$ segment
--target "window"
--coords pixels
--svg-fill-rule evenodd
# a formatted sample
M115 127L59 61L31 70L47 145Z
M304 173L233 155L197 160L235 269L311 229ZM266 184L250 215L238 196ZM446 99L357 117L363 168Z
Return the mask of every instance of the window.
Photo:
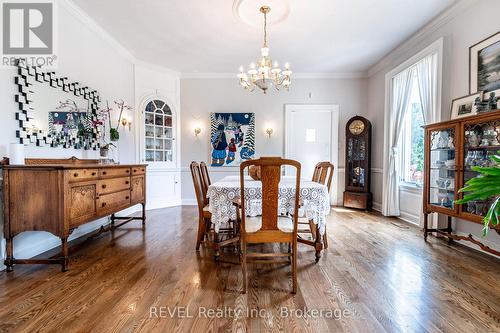
M145 146L145 160L149 162L173 162L173 125L172 112L169 106L164 101L158 100L153 100L148 103L145 108L144 113L145 138L144 142Z
M419 94L418 82L414 70L409 103L404 116L403 125L398 144L398 149L400 153L400 164L399 173L401 182L414 184L418 186L422 184L423 180L424 146L424 131L422 127L424 125L424 121Z

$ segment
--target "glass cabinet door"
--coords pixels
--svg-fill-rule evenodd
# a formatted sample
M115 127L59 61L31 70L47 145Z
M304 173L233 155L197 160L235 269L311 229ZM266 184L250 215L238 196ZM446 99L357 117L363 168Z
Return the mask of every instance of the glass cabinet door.
M171 109L164 101L157 99L149 102L144 111L144 160L147 162L174 162L174 154L173 119L173 115Z
M453 127L430 131L429 163L428 194L428 204L446 209L454 210L455 191L457 174L456 161L456 152L455 147L456 141L456 129Z
M496 153L500 148L499 137L500 139L500 121L487 121L479 123L464 123L464 135L463 170L461 182L462 187L470 179L475 177L479 174L471 169L474 166L491 166L495 163L489 158ZM479 219L486 214L493 198L485 201L474 201L461 205L461 211L465 213L475 215Z
M366 183L366 175L367 156L365 140L361 138L355 138L349 137L347 145L347 160L346 171L348 172L347 183L347 188L351 190L356 189L363 190L367 184Z

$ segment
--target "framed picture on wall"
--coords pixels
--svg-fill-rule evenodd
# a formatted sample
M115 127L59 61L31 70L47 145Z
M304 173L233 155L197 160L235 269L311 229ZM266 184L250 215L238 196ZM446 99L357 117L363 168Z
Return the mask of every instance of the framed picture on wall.
M477 108L476 101L482 102L482 92L476 93L454 99L452 100L451 113L451 119L455 119L477 114Z
M210 113L211 130L210 153L212 167L229 166L236 166L245 160L253 158L255 154L255 113Z
M474 45L469 48L469 93L471 94L482 90L485 93L499 89L500 89L500 31Z

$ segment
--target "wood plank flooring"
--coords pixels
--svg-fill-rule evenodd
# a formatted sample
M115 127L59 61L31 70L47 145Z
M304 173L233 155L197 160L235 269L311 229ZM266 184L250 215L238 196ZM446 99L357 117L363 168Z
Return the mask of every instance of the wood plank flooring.
M377 215L338 208L333 210L328 223L329 248L318 263L314 263L314 249L299 243L298 276L299 289L296 295L291 294L290 265L262 266L250 265L248 293L243 296L241 271L235 253L225 252L220 263L214 262L210 251L195 252L196 222L196 208L188 206L149 211L146 229L142 230L139 223L132 222L121 229L88 240L71 249L70 271L61 274L59 266L16 266L13 273L0 272L0 332L261 332L500 332L500 260L460 246L452 245L432 237L425 244L418 228L411 226L399 227L391 222L398 221Z

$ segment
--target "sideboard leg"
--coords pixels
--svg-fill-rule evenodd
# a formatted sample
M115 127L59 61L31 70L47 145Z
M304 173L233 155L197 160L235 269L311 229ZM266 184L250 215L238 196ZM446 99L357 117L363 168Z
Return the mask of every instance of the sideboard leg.
M146 214L145 203L143 203L145 202L141 203L142 207L142 225L144 228L146 221Z
M426 213L424 213L424 241L427 241L428 227L428 214Z
M111 214L110 219L111 223L110 221L110 229L112 232L115 228L115 214L113 214L115 213Z
M6 261L5 259L6 271L8 272L12 272L13 270L13 265L12 260L14 259L13 256L13 242L12 238L7 238L6 241Z
M68 270L69 266L68 247L67 237L64 237L60 239L62 243L61 246L61 259L60 257L62 268L62 272L64 272Z

